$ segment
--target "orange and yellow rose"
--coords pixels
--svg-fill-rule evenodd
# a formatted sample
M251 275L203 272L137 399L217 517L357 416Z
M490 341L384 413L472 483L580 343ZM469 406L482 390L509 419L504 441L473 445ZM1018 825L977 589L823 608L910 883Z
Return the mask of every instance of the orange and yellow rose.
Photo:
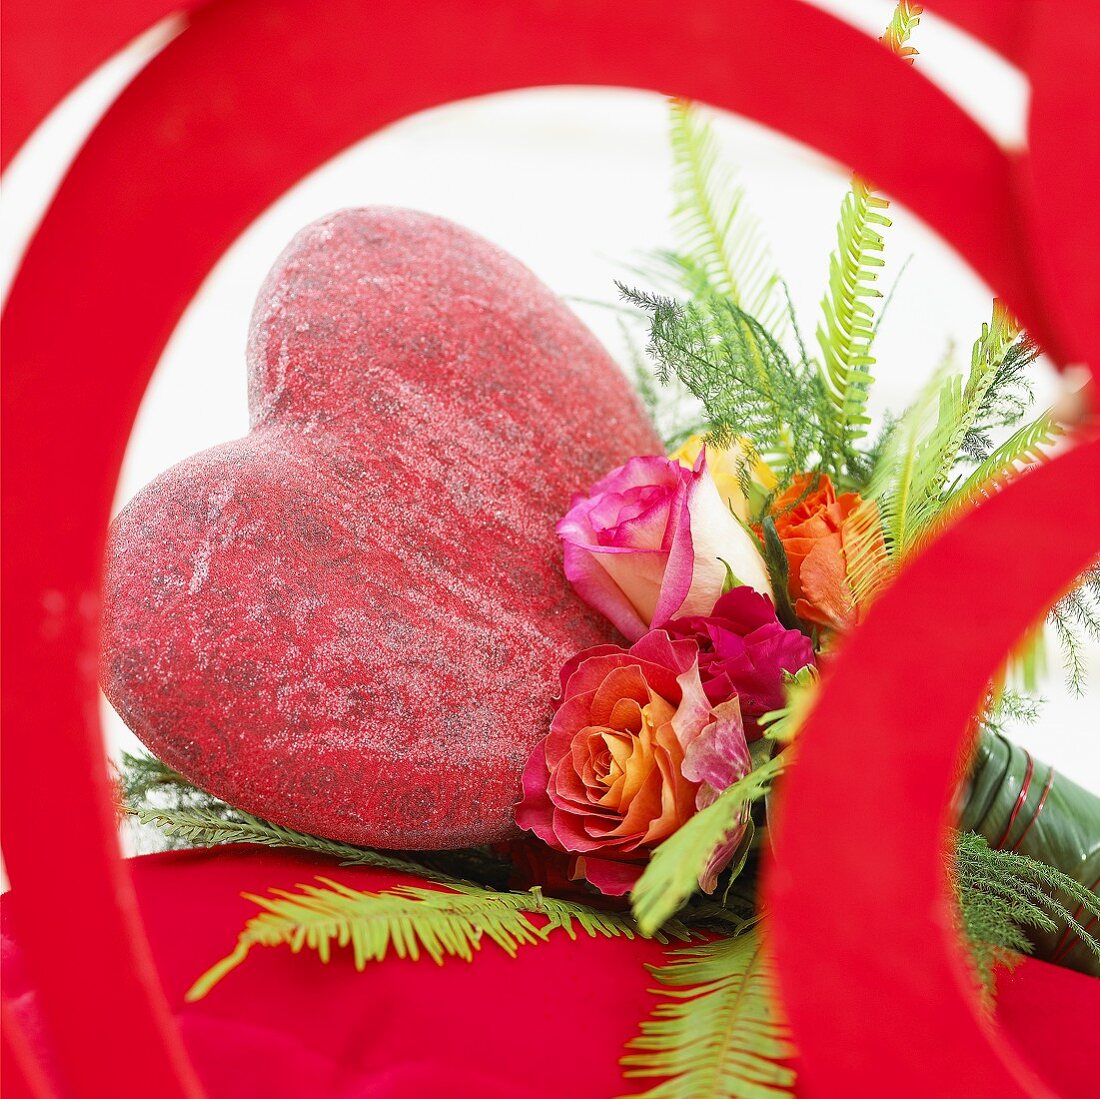
M712 706L699 679L699 646L691 639L672 640L665 631L650 631L628 650L610 645L584 651L562 670L563 696L546 738L534 749L523 774L524 797L516 809L516 822L555 850L570 855L570 878L583 878L607 895L621 895L631 889L655 848L723 790L750 770L751 764L737 697ZM704 885L712 887L718 871L732 856L741 837L736 829L706 871Z

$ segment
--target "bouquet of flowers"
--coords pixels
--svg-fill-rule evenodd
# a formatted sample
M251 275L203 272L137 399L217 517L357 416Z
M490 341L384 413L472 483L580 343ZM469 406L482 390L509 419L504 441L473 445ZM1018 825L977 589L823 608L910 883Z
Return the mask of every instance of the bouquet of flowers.
M915 402L872 434L869 414L888 201L858 176L844 198L812 352L742 192L720 161L710 124L695 105L674 101L670 109L680 247L654 264L654 290L620 286L623 300L648 326L648 358L638 357L638 383L669 453L637 455L578 492L558 524L566 583L622 637L578 652L561 668L553 719L527 759L515 816L523 837L451 851L382 850L288 829L217 800L153 757L127 757L120 782L127 812L185 845L242 842L302 848L354 863L408 871L437 885L364 893L328 881L262 898L232 953L197 980L190 996L203 997L256 947L310 948L326 960L333 945L352 945L358 966L387 955L470 958L486 937L511 954L552 934L647 935L678 943L656 975L666 994L622 1063L630 1075L664 1079L649 1095L697 1095L722 1049L743 1067L721 1076L718 1095L782 1095L794 1086L793 1051L771 977L755 876L769 846L768 810L798 752L798 729L832 657L906 559L966 509L974 508L1044 457L1072 427L1061 410L1030 416L1029 371L1039 351L1000 302L975 340L967 369L942 368ZM950 856L961 930L972 950L976 979L991 996L993 966L1026 951L1094 975L1100 974L1100 801L1013 744L1002 731L1007 718L1027 716L1045 631L1039 627L974 717L974 748L958 792L958 829ZM1049 612L1075 689L1082 684L1079 632L1100 635L1100 564ZM902 1L882 41L910 61L920 7Z

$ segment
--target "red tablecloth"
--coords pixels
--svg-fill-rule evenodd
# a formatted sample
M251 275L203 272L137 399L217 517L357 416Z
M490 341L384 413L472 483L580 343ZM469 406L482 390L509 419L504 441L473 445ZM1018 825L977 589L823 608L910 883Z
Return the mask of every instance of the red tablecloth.
M660 962L664 948L651 941L568 939L559 933L511 959L489 942L471 963L389 960L356 974L348 954L338 953L327 967L284 950L258 950L198 1004L184 1004L182 995L201 972L232 949L238 930L256 908L239 894L297 885L321 873L358 888L378 889L410 878L365 868L346 868L299 853L235 847L140 857L132 862L139 899L164 986L199 1074L212 1099L418 1099L435 1095L467 1099L602 1099L643 1090L644 1081L623 1081L617 1059L654 1003L644 963ZM1067 1096L1085 1096L1095 1084L1095 1024L1100 1015L1100 982L1029 959L1001 979L997 1019L1054 1087ZM34 987L18 951L19 897L15 891L0 904L4 993L45 1058L49 1044L37 1016ZM93 950L96 944L79 941L79 898L73 897L73 939L58 950Z

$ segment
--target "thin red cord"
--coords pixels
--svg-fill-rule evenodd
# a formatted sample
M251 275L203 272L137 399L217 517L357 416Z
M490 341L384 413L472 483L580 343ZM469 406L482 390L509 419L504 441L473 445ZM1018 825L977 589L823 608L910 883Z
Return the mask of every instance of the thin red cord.
M1021 789L1003 834L994 846L998 849L1003 849L1006 842L1013 828L1018 815L1028 795L1034 771L1034 761L1030 754L1025 751L1027 758L1027 769Z
M1019 851L1028 833L1039 818L1052 787L1055 775L1054 769L1050 768L1049 775L1039 800L1027 824L1012 848L1013 853Z

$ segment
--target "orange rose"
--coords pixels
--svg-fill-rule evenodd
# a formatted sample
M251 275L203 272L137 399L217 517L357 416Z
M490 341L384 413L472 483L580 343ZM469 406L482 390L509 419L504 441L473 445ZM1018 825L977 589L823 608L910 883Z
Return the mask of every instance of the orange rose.
M803 622L842 632L851 629L860 621L863 608L858 604L849 576L849 556L859 536L865 537L868 528L866 507L875 508L874 503L866 503L858 493L838 494L827 474L800 474L772 504L771 515L789 562L789 588L795 612ZM886 549L876 521L871 551L872 559L886 564Z

